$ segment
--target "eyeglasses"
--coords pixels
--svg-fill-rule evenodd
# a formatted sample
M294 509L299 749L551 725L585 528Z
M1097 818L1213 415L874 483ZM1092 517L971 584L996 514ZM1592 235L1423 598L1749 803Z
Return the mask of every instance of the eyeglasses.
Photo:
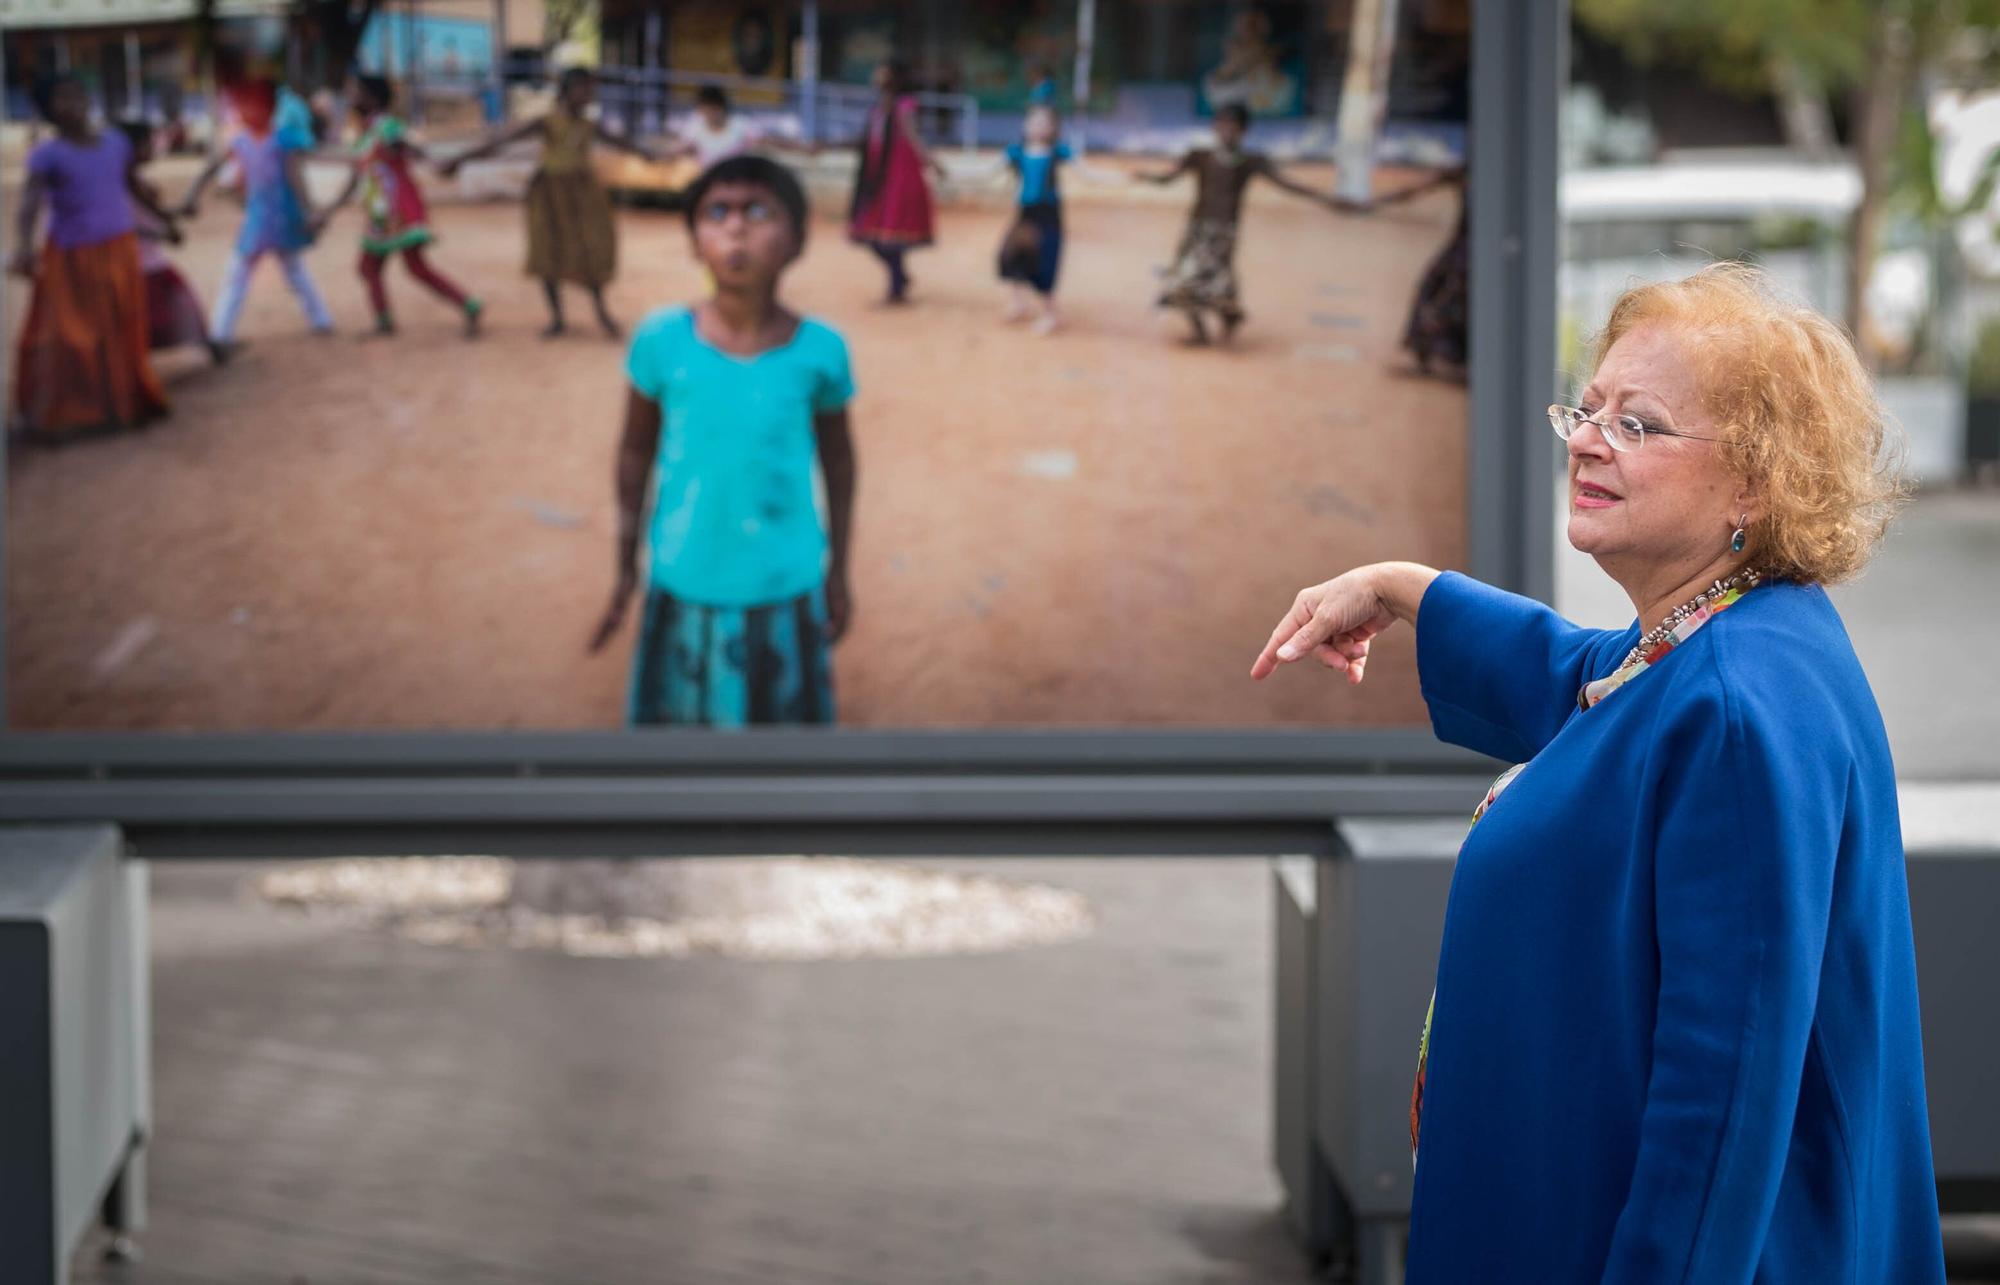
M1579 408L1555 404L1548 407L1548 418L1557 435L1567 442L1585 424L1596 426L1607 445L1618 451L1632 451L1643 447L1647 438L1655 435L1686 438L1694 440L1721 442L1731 439L1693 434L1651 425L1635 416L1622 414L1606 419L1592 418Z
M740 211L747 223L754 225L772 222L779 215L775 205L768 200L754 197L737 202L717 199L706 201L700 208L698 213L701 221L716 224L726 223L732 214Z

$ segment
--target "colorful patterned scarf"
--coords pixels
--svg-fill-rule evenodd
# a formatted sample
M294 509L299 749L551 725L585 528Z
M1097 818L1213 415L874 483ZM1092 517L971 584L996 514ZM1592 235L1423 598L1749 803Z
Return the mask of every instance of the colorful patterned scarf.
M1736 586L1712 601L1703 603L1648 651L1623 663L1609 676L1584 685L1579 694L1579 708L1587 710L1655 664L1705 625L1709 619L1739 601L1752 586Z

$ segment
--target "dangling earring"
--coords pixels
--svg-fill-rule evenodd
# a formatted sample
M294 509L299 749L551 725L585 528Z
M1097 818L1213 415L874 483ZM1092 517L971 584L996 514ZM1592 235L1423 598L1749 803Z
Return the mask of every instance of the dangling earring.
M1745 549L1747 538L1746 530L1748 519L1747 513L1739 516L1739 524L1733 532L1729 546L1732 553L1740 553Z

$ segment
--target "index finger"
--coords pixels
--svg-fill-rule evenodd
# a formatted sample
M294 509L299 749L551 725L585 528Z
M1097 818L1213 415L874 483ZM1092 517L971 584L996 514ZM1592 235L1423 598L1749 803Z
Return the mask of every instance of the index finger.
M1252 680L1261 680L1276 670L1279 664L1295 659L1310 648L1301 647L1289 656L1280 656L1280 649L1298 641L1303 629L1313 623L1313 613L1301 597L1279 622L1251 668Z

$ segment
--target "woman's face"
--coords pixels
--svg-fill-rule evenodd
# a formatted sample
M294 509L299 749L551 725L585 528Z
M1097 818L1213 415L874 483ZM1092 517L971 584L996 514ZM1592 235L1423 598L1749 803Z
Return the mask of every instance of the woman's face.
M1568 537L1573 547L1594 557L1623 582L1667 571L1693 576L1726 552L1731 532L1747 509L1754 518L1754 505L1741 482L1726 467L1721 443L1652 434L1636 450L1614 451L1595 426L1583 426L1568 440ZM1594 420L1624 413L1654 426L1710 437L1727 436L1708 411L1684 347L1688 337L1669 326L1644 323L1623 335L1604 357L1578 403Z
M1058 132L1056 119L1053 113L1045 109L1034 109L1029 112L1024 123L1024 133L1028 142L1037 146L1050 146L1055 142Z

